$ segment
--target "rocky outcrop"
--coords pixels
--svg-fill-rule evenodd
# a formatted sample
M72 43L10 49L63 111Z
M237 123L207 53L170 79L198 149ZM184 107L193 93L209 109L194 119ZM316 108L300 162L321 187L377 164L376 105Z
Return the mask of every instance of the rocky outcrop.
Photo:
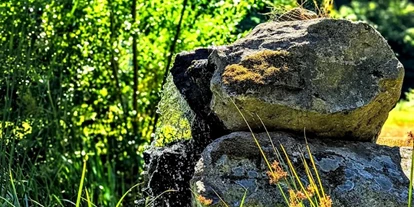
M266 127L275 143L284 145L302 181L306 183L305 169L301 162L300 152L304 150L303 129L310 138L309 143L326 192L331 196L334 206L406 206L408 181L401 168L398 149L375 145L368 141L375 141L388 114L399 98L404 72L402 67L383 37L369 25L341 20L315 19L305 21L271 22L259 25L250 34L230 45L211 48L201 48L191 52L184 52L177 55L171 71L176 88L185 100L195 116L190 119L192 140L173 143L163 147L152 147L145 152L146 174L146 195L157 199L152 206L201 206L202 202L217 206L221 197L231 206L239 206L243 196L246 191L245 206L286 206L276 186L270 185L263 156L259 152L259 148L247 132L248 128L242 114L255 132L264 132ZM260 146L271 160L275 159L269 141L264 134L258 134ZM281 187L285 192L290 185L281 183ZM309 159L310 155L305 155L305 160Z
M318 139L308 139L308 144L314 158L317 169L321 178L324 191L329 194L333 202L331 206L340 207L348 207L352 206L365 207L379 206L396 207L407 206L409 180L405 176L400 165L401 159L399 148L382 146L371 143L363 143L344 141L338 141ZM250 132L235 132L215 140L205 149L200 160L197 164L195 173L190 186L196 194L193 200L195 206L202 206L196 198L200 195L213 201L210 206L220 206L220 197L231 207L239 207L245 192L246 192L244 206L257 206L264 207L287 206L276 184L269 184L270 177L265 173L269 170ZM308 187L309 183L301 156L305 155L306 162L311 166L304 138L302 137L282 132L271 132L270 136L279 153L284 156L279 145L283 145L304 186ZM280 160L276 155L267 133L260 133L255 136L269 161ZM291 177L287 180L283 180L279 183L287 195L292 182ZM288 167L284 164L284 168L287 172ZM285 164L288 161L284 158Z
M269 130L303 131L304 126L310 134L337 139L367 141L375 141L385 120L399 98L404 74L403 68L384 38L368 24L351 22L344 20L317 19L306 21L284 22L271 22L259 25L247 36L226 47L215 50L210 56L209 60L216 68L210 85L213 95L211 107L214 112L230 131L248 130L246 124L232 103L231 98L245 115L253 128L260 128L262 124L257 116L261 118Z

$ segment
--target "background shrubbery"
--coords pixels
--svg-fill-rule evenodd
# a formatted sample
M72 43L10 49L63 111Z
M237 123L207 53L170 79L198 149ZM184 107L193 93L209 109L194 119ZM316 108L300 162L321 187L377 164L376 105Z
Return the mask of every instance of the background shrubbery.
M170 141L183 137L189 137L189 131L176 130L189 124L176 111L178 107L185 107L177 93L170 89L167 96L176 98L163 101L159 111L166 115L156 121L157 104L160 99L160 91L169 59L175 53L200 47L226 44L242 36L256 25L267 20L271 7L283 5L292 6L295 2L291 0L260 1L248 0L204 0L172 1L153 0L149 1L93 0L12 0L0 1L0 197L15 205L37 201L46 206L66 206L75 200L82 170L82 161L88 157L85 187L94 204L102 206L115 206L116 201L132 186L139 182L143 161L141 155L143 148L154 136L154 126L161 126L158 131L160 140ZM358 0L351 3L338 1L336 15L347 18L364 20L374 24L387 39L407 69L407 76L413 83L414 59L414 7L412 2L391 0L375 1ZM184 2L187 3L179 35L174 47L174 40ZM137 191L128 196L130 201L136 199ZM168 78L166 88L174 88Z

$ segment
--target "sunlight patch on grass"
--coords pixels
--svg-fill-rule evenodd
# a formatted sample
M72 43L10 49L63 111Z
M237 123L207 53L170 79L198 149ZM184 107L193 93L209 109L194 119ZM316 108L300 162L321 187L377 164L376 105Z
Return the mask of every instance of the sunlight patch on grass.
M377 144L392 146L410 146L407 135L408 131L414 131L414 89L412 89L406 94L407 100L401 100L396 106L389 114L389 116L383 127L380 135L377 141Z

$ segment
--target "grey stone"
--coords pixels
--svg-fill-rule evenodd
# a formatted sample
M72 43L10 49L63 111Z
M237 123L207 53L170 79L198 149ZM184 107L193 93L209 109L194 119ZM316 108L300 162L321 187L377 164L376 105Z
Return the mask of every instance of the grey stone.
M411 160L406 158L410 150L404 149L405 153L401 155L400 148L383 146L367 142L355 142L326 139L308 139L308 143L323 185L324 192L330 196L335 207L366 207L379 206L396 207L407 206L409 181L400 165ZM268 168L250 132L235 132L216 140L205 148L196 166L195 172L191 182L191 188L196 194L193 198L193 206L202 206L196 198L200 195L213 201L212 206L221 206L219 195L231 207L239 206L244 194L247 190L244 206L270 207L279 206L287 206L283 199L277 186L269 184L269 178L266 173ZM302 153L310 166L310 157L306 150L306 145L304 137L283 132L270 132L270 137L281 155L284 156L279 145L283 145L298 174L306 187L309 183L301 158ZM255 136L269 161L277 160L270 140L266 133L260 133ZM287 191L290 181L281 181L280 185L288 196ZM405 160L400 160L402 155Z
M211 109L230 131L247 130L247 127L231 100L240 108L253 128L258 129L263 128L258 115L269 130L283 130L299 132L306 128L309 134L337 139L367 141L375 141L383 124L388 116L388 112L394 107L400 96L404 70L402 65L398 60L384 38L374 29L366 23L343 20L323 19L316 19L305 21L270 22L259 25L245 37L228 46L217 48L209 55L208 64L215 68L210 85L212 93Z

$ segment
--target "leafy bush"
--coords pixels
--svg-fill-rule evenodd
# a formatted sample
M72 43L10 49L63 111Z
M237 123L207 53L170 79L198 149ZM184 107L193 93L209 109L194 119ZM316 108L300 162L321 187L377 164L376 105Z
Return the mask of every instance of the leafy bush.
M267 18L257 13L268 11L264 2L223 0L188 1L175 50L171 50L184 1L143 1L99 0L93 1L73 0L13 0L0 2L0 117L1 121L0 146L0 171L0 196L16 205L26 200L38 201L48 206L76 200L83 160L88 157L84 186L88 191L88 196L97 205L114 206L119 197L130 187L139 182L143 161L141 155L143 148L152 139L155 123L156 107L169 56L179 51L190 50L196 47L223 44L233 41L253 26ZM136 192L128 196L130 201L135 199Z

